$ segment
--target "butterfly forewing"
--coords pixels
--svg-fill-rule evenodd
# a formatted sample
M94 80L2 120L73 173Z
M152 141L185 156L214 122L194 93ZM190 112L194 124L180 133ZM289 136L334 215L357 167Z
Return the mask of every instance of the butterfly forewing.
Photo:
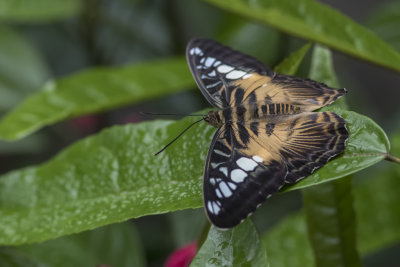
M205 39L194 39L187 45L186 55L189 66L198 86L204 95L211 104L216 107L221 108L229 106L232 91L236 87L231 83L247 77L252 73L259 73L263 75L268 75L271 71L267 67L257 60L249 56L233 50L214 41Z
M243 104L282 103L292 103L297 105L301 111L312 111L331 103L346 93L345 89L336 90L325 85L325 84L306 79L274 73L266 66L257 60L249 56L222 45L212 40L204 39L194 39L188 44L186 54L187 60L192 73L200 89L211 104L216 107L221 108Z

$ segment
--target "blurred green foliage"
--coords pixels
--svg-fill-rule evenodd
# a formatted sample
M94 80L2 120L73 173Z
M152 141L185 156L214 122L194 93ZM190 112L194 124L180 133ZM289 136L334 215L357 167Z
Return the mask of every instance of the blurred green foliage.
M0 266L92 266L103 264L114 266L161 266L173 250L194 240L204 241L191 266L215 266L239 264L281 266L358 266L361 261L367 266L387 250L384 266L396 263L396 250L388 250L400 242L398 196L400 169L395 163L375 164L385 158L387 154L400 155L399 109L397 105L400 63L399 44L400 10L398 2L383 3L358 24L337 10L317 1L235 0L183 0L165 1L119 0L115 1L85 0L30 1L20 0L0 2L0 139L17 140L12 143L0 142L0 246ZM175 113L206 113L208 105L195 86L183 56L188 39L201 36L209 37L256 57L279 72L312 78L336 87L340 84L348 89L350 102L342 100L330 109L345 117L351 134L345 153L300 183L283 189L284 193L257 211L255 225L249 220L230 231L221 232L213 227L209 232L201 205L202 175L205 157L215 128L204 124L192 129L158 157L152 156L194 119L141 122L147 118L139 115L139 111ZM351 69L352 61L332 53L327 47L396 71L370 69L366 64ZM379 89L356 77L363 69L380 84L391 93L372 100ZM372 119L359 114L357 107L366 107L371 102L375 105L367 110ZM304 207L300 209L298 193L285 193L295 189L304 191ZM379 124L390 125L391 143ZM352 90L361 92L366 98L352 97ZM326 47L315 45L309 54L310 42L323 43ZM344 111L346 105L358 112ZM372 113L390 109L391 113ZM367 172L361 170L372 165ZM127 125L108 127L131 122Z

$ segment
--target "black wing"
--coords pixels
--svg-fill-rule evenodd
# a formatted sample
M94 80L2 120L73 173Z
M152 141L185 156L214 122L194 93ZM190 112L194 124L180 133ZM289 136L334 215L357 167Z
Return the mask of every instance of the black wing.
M243 221L247 217L272 194L278 191L285 183L284 179L287 173L285 165L280 162L273 159L264 160L257 154L251 155L243 153L237 146L241 146L237 142L235 132L238 131L230 126L221 126L215 135L210 148L206 162L204 178L203 191L204 203L207 215L212 224L220 228L231 228ZM257 147L257 143L253 142L253 145ZM259 152L263 148L259 146Z
M333 157L343 152L348 135L343 118L332 112L306 112L294 115L282 115L272 116L262 120L242 123L234 123L223 125L215 135L207 158L204 177L204 204L210 221L219 228L230 228L239 223L253 212L267 197L276 192L286 183L294 183L308 176L324 165Z
M186 54L187 59L189 66L198 86L208 101L214 106L220 108L238 106L243 103L253 104L257 104L285 103L295 105L302 111L312 111L331 103L346 93L345 89L334 89L315 81L275 73L258 60L208 39L194 39L188 44Z
M233 82L246 78L250 73L258 73L262 75L271 75L272 71L259 61L249 56L222 45L212 40L204 39L192 39L187 46L186 56L190 69L198 86L208 101L214 106L220 108L227 107L231 101L231 95L236 86L233 85Z

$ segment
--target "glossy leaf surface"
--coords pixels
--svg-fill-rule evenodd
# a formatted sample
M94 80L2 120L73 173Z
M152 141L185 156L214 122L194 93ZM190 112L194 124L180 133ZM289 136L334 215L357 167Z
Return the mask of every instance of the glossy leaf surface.
M334 9L317 1L301 0L297 1L287 0L207 0L205 1L227 10L244 16L251 19L259 20L287 33L304 38L308 40L324 44L335 49L349 54L395 70L400 71L400 54L370 31Z
M39 166L19 170L0 176L0 244L17 244L41 241L63 235L95 228L104 225L150 214L155 214L189 208L196 208L202 206L202 178L204 162L215 128L203 123L190 130L164 152L156 157L152 155L182 131L194 118L187 118L180 121L154 121L132 125L116 126L78 142L63 151L53 159ZM382 159L386 146L381 144L382 130L365 117L353 112L338 111L349 124L350 138L344 155L332 161L300 184L286 190L310 186L344 176L366 167Z
M353 207L352 182L350 176L345 178L311 187L302 190L303 200L306 218L309 239L312 246L316 263L316 266L361 266L361 262L358 253L356 242L356 234L355 213ZM315 46L311 65L310 78L321 81L332 87L338 87L338 82L333 67L330 50L319 46Z
M303 59L306 54L310 48L312 44L307 44L295 51L278 65L274 68L274 71L278 73L282 73L288 75L295 75L299 66Z
M340 180L334 181L316 186L307 188L302 191L308 231L308 235L312 246L316 262L316 266L361 266L361 264L357 249L356 240L356 236L355 213L353 207L352 185L349 176Z
M47 83L41 91L29 97L15 109L4 116L0 122L0 139L13 140L21 138L45 126L67 118L110 109L116 107L169 94L194 87L194 81L183 58L172 59L138 64L117 68L99 68L87 70L58 80Z
M124 223L114 224L99 228L91 231L87 231L79 234L71 235L37 244L22 246L13 248L13 250L22 254L33 261L45 266L56 266L60 267L79 266L99 266L102 264L107 266L136 267L145 266L144 253L139 237L132 223L126 222ZM52 251L57 251L57 253L48 253Z
M212 226L205 241L190 265L191 267L198 266L268 266L266 251L252 222L249 219L231 230L220 230Z

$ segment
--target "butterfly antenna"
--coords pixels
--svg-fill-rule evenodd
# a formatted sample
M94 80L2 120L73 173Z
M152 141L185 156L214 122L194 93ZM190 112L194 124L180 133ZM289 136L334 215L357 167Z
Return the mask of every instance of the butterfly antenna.
M205 117L203 117L203 118L199 120L194 122L185 129L176 137L171 141L163 148L161 150L154 154L154 156L156 156L162 152L169 146L174 142L180 137L188 130L194 125L201 121L205 119Z
M144 112L140 112L141 115L159 116L161 115L162 116L186 116L184 117L189 116L195 116L199 117L199 116L203 117L207 115L199 114L186 114L170 113L160 113Z

